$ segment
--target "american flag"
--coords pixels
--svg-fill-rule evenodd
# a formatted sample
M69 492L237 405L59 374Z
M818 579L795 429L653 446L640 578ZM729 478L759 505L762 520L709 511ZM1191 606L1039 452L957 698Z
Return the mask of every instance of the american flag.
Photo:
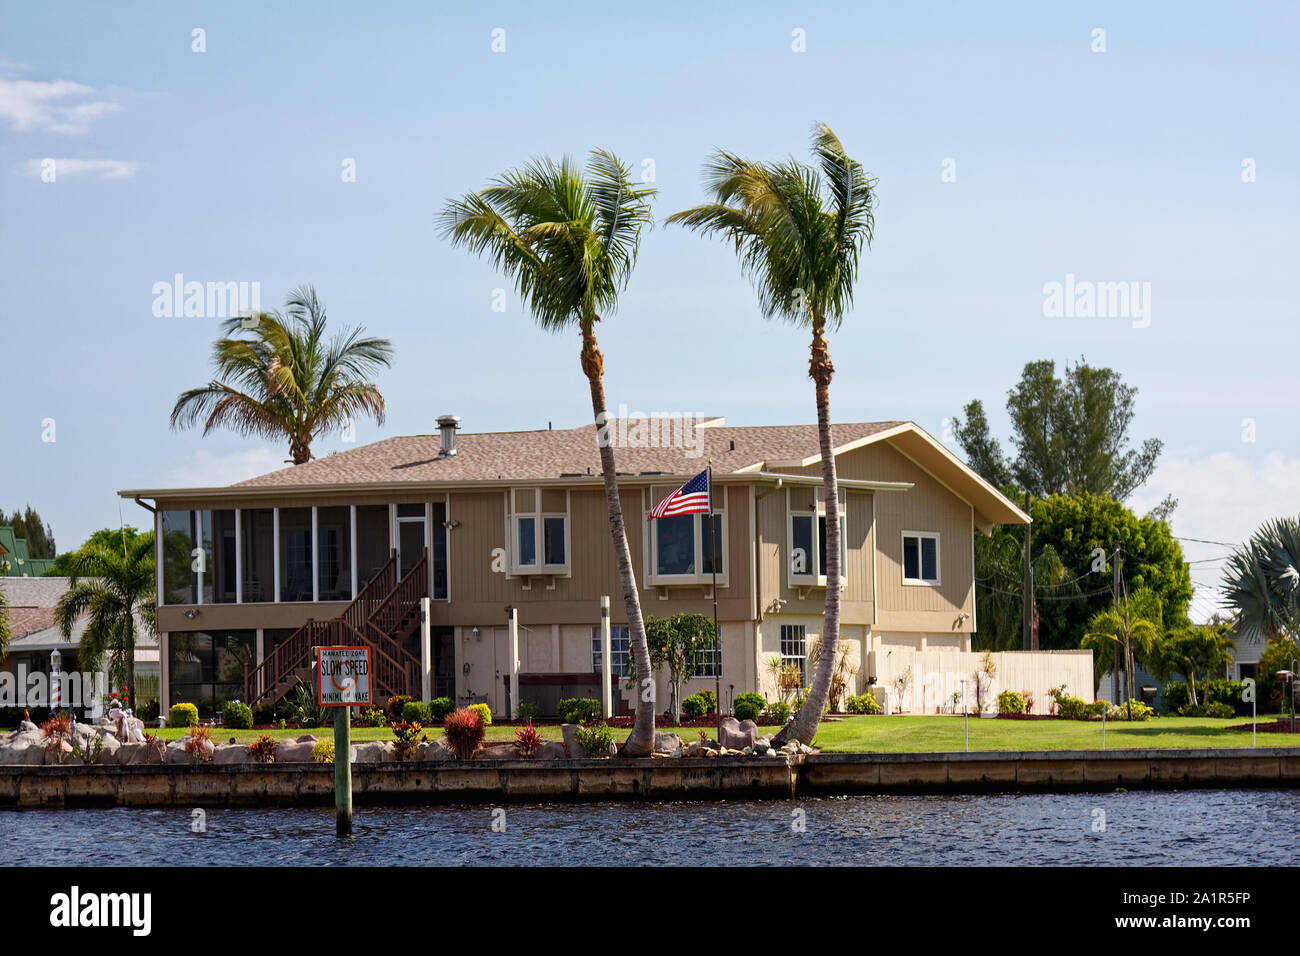
M708 514L711 510L710 503L709 473L707 469L691 479L671 494L663 499L648 515L647 520L696 513Z

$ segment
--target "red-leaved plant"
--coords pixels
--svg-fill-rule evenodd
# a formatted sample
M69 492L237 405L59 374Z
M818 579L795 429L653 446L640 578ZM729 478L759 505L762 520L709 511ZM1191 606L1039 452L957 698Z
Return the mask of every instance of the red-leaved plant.
M252 757L256 762L265 763L273 762L278 745L277 741L269 735L263 734L250 745L246 749L247 754Z
M43 735L42 746L48 756L53 757L57 763L62 763L65 755L62 746L65 742L71 743L71 732L68 715L64 713L50 718L40 726Z
M543 740L542 736L530 721L527 726L515 731L515 744L521 756L527 759L535 757L538 749Z
M484 741L486 732L481 713L463 708L458 708L444 718L443 726L445 737L458 759L466 760L471 759Z
M411 760L415 754L417 747L417 735L421 734L422 726L417 722L407 722L403 721L391 725L395 736L394 751L395 761L404 762Z
M191 725L188 730L185 746L186 753L197 762L207 762L210 758L210 754L204 743L212 743L212 733L209 727L201 725Z

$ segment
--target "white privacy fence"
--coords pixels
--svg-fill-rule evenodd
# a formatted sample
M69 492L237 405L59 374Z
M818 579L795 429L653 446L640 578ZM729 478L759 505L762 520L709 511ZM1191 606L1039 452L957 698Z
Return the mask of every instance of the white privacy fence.
M929 649L922 651L904 646L886 646L875 653L876 695L882 704L889 700L893 711L919 714L962 713L962 692L964 687L969 713L976 713L976 672L983 673L983 652L968 652L952 649ZM1050 689L1064 685L1068 693L1089 701L1094 699L1092 650L997 651L991 654L994 670L991 680L986 678L983 696L985 711L996 712L997 693L1009 689L1033 698L1032 714L1049 713ZM899 678L910 674L910 678L900 682Z

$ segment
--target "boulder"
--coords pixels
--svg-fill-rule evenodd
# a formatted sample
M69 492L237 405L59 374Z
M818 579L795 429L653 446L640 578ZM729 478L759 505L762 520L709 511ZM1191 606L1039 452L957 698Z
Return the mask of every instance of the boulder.
M277 763L309 763L313 761L312 752L317 742L317 738L307 733L293 740L281 741L277 747L275 759Z
M568 755L563 744L558 742L550 741L542 741L538 746L533 759L540 760L557 760L568 759Z
M25 720L20 721L18 732L39 732L39 727L29 720Z
M513 741L501 741L499 742L489 742L484 744L475 755L475 759L510 760L520 759L519 753Z
M219 765L246 764L253 760L248 756L246 746L239 744L225 744L216 746L214 750L212 762ZM123 745L124 750L129 746L136 745Z
M577 740L576 733L580 725L576 724L562 724L561 728L563 737L563 745L571 756L575 758L584 757L585 753Z
M738 721L733 717L724 717L720 727L719 743L724 748L741 751L746 747L752 747L758 737L757 726L752 720Z
M43 765L45 756L41 746L42 736L38 729L22 729L5 735L0 740L0 765ZM23 725L32 726L30 722L24 721Z
M654 739L653 751L659 753L671 753L676 750L679 750L683 745L682 739L677 735L673 733L663 732L655 732Z
M203 749L207 759L199 760L187 750L188 738L182 738L168 743L164 756L163 763L171 765L177 764L184 765L211 761L215 750L215 745L210 741L203 741Z
M375 741L352 745L352 763L356 764L379 763L393 760L393 747L391 742Z
M60 743L57 751L45 751L45 762L47 765L52 764L62 764L66 763L71 755L73 749L71 743L65 740Z
M159 740L153 743L141 743L131 754L129 763L133 765L156 765L164 763L165 748ZM118 751L125 749L126 744ZM123 762L119 756L119 763Z
M417 751L416 759L429 762L441 763L456 759L454 752L444 737L426 743L422 741Z

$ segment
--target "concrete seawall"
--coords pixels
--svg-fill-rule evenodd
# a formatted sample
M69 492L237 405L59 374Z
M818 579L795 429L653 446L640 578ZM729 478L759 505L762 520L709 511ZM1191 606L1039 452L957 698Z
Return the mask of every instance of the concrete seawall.
M989 792L1246 787L1300 787L1300 750L1283 748L1195 750L1011 752L916 754L818 754L799 758L598 760L551 762L480 760L462 763L358 764L353 767L354 801L357 805L615 800L788 799L795 796L885 792ZM332 805L332 765L273 764L220 766L0 766L0 808L263 806Z

